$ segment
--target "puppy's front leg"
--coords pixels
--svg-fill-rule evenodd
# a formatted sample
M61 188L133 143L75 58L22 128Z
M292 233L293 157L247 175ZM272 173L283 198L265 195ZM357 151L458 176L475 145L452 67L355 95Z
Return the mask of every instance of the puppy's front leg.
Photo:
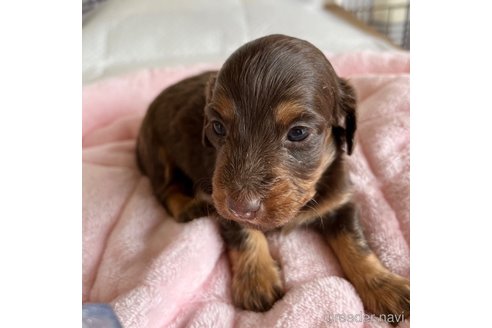
M258 311L265 311L270 309L277 300L283 296L283 289L278 265L271 256L268 247L267 241L264 235L261 231L241 227L239 224L231 221L221 220L221 229L222 235L227 245L227 251L232 269L232 294L234 303L238 306L247 310Z
M370 249L363 234L359 221L357 208L352 202L344 205L333 213L327 215L316 223L316 227L324 234L333 250L336 254L347 277L353 284L360 296L367 310L375 314L393 314L395 319L399 321L404 317L410 317L410 291L409 280L391 272L385 268L376 256Z

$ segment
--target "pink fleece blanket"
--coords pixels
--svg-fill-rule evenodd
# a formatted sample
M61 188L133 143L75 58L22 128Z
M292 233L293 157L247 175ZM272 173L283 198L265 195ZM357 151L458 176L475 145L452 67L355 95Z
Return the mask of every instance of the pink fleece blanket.
M174 222L153 198L148 180L137 171L134 153L135 139L140 123L148 105L162 89L177 81L206 69L217 68L211 65L200 65L192 67L141 71L133 75L116 78L84 87L83 95L83 302L106 302L111 304L125 327L390 327L387 323L373 317L364 317L363 305L352 285L345 279L335 256L319 235L308 229L297 229L287 235L272 232L268 237L272 253L282 267L282 276L287 291L285 297L266 313L243 312L232 305L230 291L231 278L223 243L215 224L209 217L182 224ZM361 217L370 245L389 269L404 276L409 276L409 56L405 53L377 54L372 52L329 57L338 74L349 79L356 89L359 101L359 126L355 152L350 158L351 173L361 210ZM408 327L410 322L404 321L399 327Z

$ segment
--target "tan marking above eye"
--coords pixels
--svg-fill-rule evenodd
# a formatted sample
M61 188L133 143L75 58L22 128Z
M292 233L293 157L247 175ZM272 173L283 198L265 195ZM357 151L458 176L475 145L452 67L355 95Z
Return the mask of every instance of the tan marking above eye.
M223 120L227 121L231 121L233 118L235 113L234 112L234 104L232 100L228 97L218 94L213 97L211 104L212 108L220 115Z
M298 104L294 102L281 102L275 109L275 118L278 123L285 126L289 125L295 120L301 117L306 111Z

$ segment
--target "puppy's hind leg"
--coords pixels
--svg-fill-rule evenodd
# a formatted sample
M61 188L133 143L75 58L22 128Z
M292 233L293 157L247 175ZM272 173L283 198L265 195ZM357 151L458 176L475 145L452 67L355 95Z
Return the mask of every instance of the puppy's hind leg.
M172 217L179 222L187 222L192 220L209 214L214 209L209 203L202 199L194 197L193 186L192 181L177 168L173 164L165 155L165 151L161 149L159 156L159 161L157 165L157 170L151 179L154 193L157 198Z
M161 197L165 207L172 216L179 222L187 222L204 216L208 216L215 211L213 205L205 198L200 196L200 194L193 196L192 183L179 170L175 169L171 181L162 193Z
M137 160L139 169L148 176L151 182L153 193L169 214L179 222L186 222L199 217L207 215L215 209L205 199L193 197L193 192L192 183L172 162L167 155L165 150L155 142L151 132L142 131L137 144Z

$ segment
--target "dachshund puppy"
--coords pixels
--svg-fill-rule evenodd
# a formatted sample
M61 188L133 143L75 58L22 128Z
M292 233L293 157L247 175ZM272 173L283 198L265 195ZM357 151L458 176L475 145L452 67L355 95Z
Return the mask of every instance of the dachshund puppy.
M139 167L150 179L155 196L175 219L182 222L209 215L217 218L225 241L232 270L232 293L235 304L247 310L266 311L284 294L278 265L270 254L264 233L276 229L306 225L318 230L325 238L337 256L347 277L357 290L367 310L376 314L403 314L409 316L409 281L387 270L368 246L359 222L357 206L352 200L351 187L344 157L352 153L356 128L356 99L352 87L337 75L323 53L306 41L282 35L270 35L245 44L232 54L218 72L208 72L184 80L166 89L153 101L143 121L137 143L137 156Z

